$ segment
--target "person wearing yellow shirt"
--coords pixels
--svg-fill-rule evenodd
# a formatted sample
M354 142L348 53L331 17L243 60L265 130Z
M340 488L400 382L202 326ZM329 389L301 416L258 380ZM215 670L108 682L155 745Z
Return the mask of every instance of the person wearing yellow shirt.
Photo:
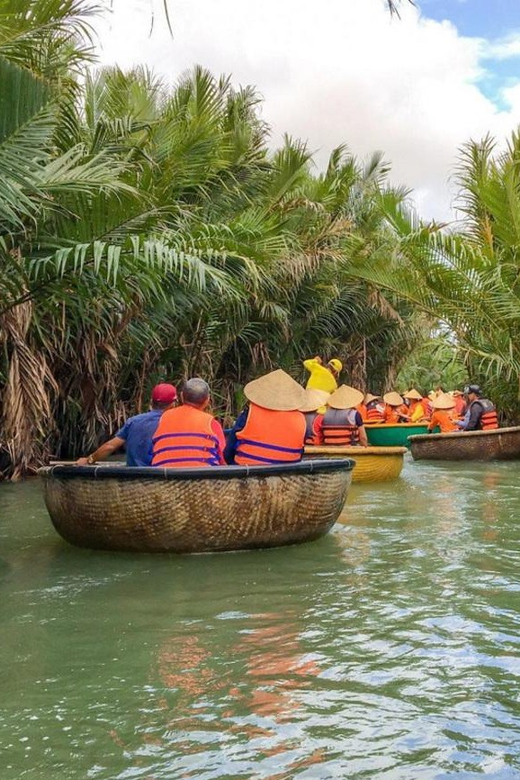
M329 393L333 392L338 388L337 379L343 367L341 361L336 358L331 359L325 367L320 356L305 360L303 364L306 370L311 373L306 385L306 389L311 389L320 390Z
M423 399L423 396L414 388L413 388L403 395L403 397L408 403L408 410L409 422L414 423L427 420L429 416L427 412L426 404Z

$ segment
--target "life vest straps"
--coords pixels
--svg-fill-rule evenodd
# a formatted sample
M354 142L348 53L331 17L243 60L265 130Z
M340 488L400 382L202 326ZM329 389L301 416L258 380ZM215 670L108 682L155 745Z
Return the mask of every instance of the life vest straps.
M499 427L498 422L498 418L496 410L486 412L481 416L480 421L481 426L482 430L496 429Z
M217 437L210 434L189 431L180 433L165 433L153 438L153 457L152 464L159 467L172 465L179 466L197 464L215 466L220 465L219 454L219 443ZM158 443L164 445L158 447Z
M328 426L324 425L323 428L324 444L331 446L337 445L340 446L354 446L359 440L359 430L357 426L348 425L342 426Z
M235 456L242 457L263 463L273 464L281 462L296 462L301 460L303 452L303 448L293 448L260 442L252 439L239 439ZM261 455L254 452L257 448L265 454ZM267 456L271 452L273 457Z

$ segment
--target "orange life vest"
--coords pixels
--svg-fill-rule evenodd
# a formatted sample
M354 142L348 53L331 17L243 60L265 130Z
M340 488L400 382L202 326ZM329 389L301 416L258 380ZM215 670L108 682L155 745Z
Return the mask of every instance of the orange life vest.
M454 399L456 412L459 417L463 418L466 410L466 404L462 396L455 396Z
M251 403L244 428L236 434L237 444L235 459L235 463L239 465L254 465L271 464L300 461L302 456L306 429L306 423L304 415L298 411L277 411L269 410Z
M441 434L460 430L454 420L456 417L456 409L451 410L434 410L429 425L429 431L434 430L435 427L439 426Z
M306 421L305 442L306 445L318 445L322 443L322 438L320 433L316 429L316 423L319 418L323 418L323 415L318 413L317 411L305 413L304 416Z
M487 430L496 429L499 427L496 409L493 403L487 399L480 399L473 401L469 408L470 410L473 404L478 404L482 407L483 411L479 422L480 426L479 430Z
M366 422L367 418L367 408L365 404L361 402L356 408L356 409L361 415L363 422Z
M407 408L402 405L397 407L391 406L387 404L385 408L384 417L384 422L387 424L398 424L401 420L402 414L408 414Z
M384 422L384 408L379 401L375 400L370 402L366 406L367 413L366 416L366 420L367 424L379 424Z
M213 416L188 405L182 406L165 411L161 417L153 439L153 450L152 465L160 467L184 468L195 467L216 466L220 465L219 454L219 442L212 430Z
M325 445L356 446L359 441L359 429L356 423L357 409L342 410L329 408L324 416L323 423L323 437Z

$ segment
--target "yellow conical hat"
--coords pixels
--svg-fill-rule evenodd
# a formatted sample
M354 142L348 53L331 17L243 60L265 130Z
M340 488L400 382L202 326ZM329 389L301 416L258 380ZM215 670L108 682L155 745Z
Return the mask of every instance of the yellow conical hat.
M304 403L299 410L304 413L318 410L321 407L326 405L330 394L324 391L317 389L305 389L305 399Z
M282 411L298 411L305 401L305 390L283 370L278 369L248 383L244 388L244 394L249 401L269 410Z
M432 408L442 410L450 409L455 407L455 402L452 397L445 393L440 393L432 402Z
M405 399L414 400L422 400L422 395L414 388L412 388L403 395L404 400Z
M403 403L403 399L397 392L393 391L385 394L383 397L384 402L391 406L398 406Z
M347 409L354 408L363 402L363 393L355 388L345 385L341 385L330 397L327 402L329 407L336 409Z

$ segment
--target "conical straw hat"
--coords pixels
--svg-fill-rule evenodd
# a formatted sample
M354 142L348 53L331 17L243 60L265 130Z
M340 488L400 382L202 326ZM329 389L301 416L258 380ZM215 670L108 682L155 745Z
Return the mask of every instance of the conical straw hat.
M368 404L373 401L381 398L381 396L377 396L370 393L365 394L364 403Z
M283 370L278 369L248 383L244 388L244 394L248 400L266 409L278 411L298 411L305 401L305 390Z
M422 400L422 395L414 388L413 388L407 392L403 395L403 398L411 400Z
M450 409L455 407L455 403L454 399L447 394L443 393L438 396L432 401L432 408L442 410Z
M341 385L330 397L328 400L328 406L334 409L347 409L354 408L360 404L363 400L363 393L355 388L345 385Z
M300 407L300 411L304 413L318 410L321 407L326 405L330 394L325 391L317 389L305 389L305 399L304 404Z
M403 403L403 399L397 392L393 391L385 394L383 397L384 402L389 405L394 406L398 406Z

